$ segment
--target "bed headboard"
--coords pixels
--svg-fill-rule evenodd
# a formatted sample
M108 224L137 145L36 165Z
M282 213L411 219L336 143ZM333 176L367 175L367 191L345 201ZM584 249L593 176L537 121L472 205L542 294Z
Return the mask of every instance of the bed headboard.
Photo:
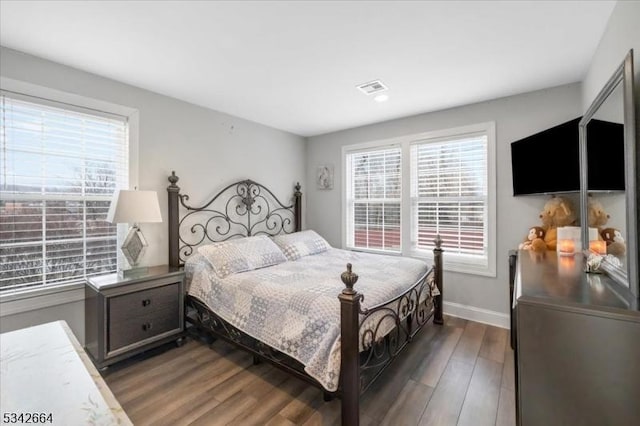
M177 184L179 179L174 172L168 177L170 184L167 188L168 195L169 249L169 266L180 266L192 254L195 248L203 243L224 241L232 238L256 235L273 235L301 231L301 185L296 183L292 205L284 205L266 186L251 180L242 180L231 184L220 191L202 206L195 207L188 204L189 196L180 192L180 188ZM180 215L181 206L185 212Z

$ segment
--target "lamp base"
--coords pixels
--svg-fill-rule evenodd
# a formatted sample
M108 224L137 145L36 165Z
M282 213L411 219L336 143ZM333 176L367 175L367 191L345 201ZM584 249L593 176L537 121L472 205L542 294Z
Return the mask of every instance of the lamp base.
M118 270L118 276L120 279L133 278L139 278L144 276L148 274L150 268L146 267L134 267L134 268L123 270Z
M137 224L134 224L130 229L121 247L121 250L129 265L134 269L144 254L148 246L146 240Z

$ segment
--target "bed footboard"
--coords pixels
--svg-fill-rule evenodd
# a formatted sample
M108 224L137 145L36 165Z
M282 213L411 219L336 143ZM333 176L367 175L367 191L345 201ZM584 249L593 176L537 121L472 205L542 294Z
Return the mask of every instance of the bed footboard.
M341 305L341 369L342 425L359 425L359 397L396 357L428 321L433 317L434 324L443 324L442 299L443 286L441 238L436 235L433 267L409 289L392 301L363 310L360 305L364 296L353 289L359 277L353 272L351 264L347 264L347 270L340 276L346 287L338 297Z

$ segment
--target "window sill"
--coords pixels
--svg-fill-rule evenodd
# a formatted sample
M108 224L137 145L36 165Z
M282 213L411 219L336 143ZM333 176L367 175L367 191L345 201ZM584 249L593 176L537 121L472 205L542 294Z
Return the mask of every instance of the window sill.
M345 246L344 250L347 250L357 252L367 253L374 254L378 254L394 256L402 256L402 253L399 251L390 251L378 249L361 248L355 247Z
M0 295L0 317L2 317L45 308L84 300L84 282L68 284L52 287L41 288L2 295Z

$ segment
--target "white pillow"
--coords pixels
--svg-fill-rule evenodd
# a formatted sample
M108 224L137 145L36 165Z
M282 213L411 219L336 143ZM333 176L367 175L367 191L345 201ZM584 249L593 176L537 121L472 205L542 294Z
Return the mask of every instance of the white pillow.
M279 264L288 261L277 245L270 239L263 235L250 237L239 238L217 243L207 245L199 247L198 252L211 264L219 278L224 278L231 274L243 272Z
M289 234L278 235L273 238L275 242L290 261L293 261L305 256L321 253L326 251L331 247L327 241L313 230L308 230Z

